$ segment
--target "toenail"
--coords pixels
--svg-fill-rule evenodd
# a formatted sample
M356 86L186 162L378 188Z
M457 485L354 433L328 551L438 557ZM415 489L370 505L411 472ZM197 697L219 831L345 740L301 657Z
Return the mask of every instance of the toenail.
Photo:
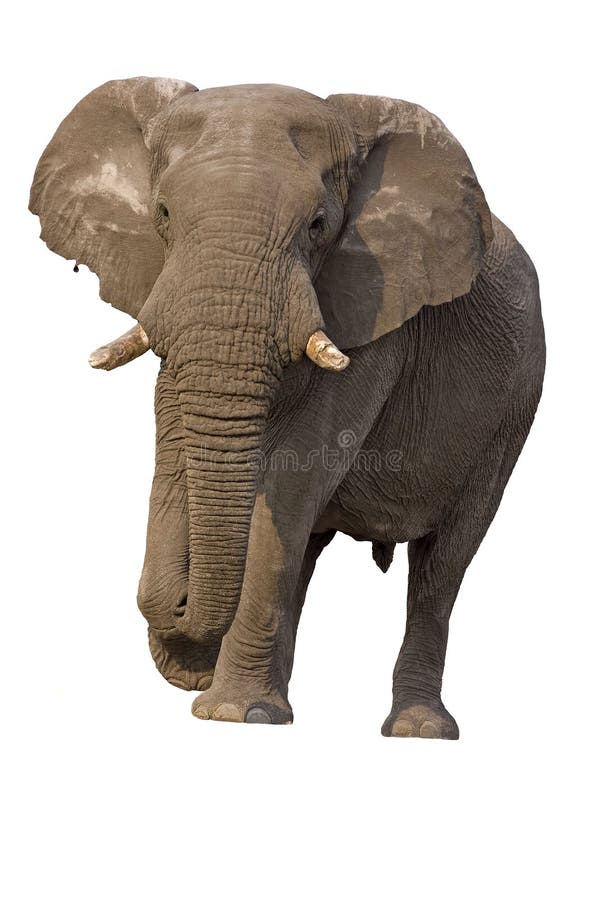
M213 718L217 720L225 721L238 722L242 721L240 710L234 705L232 703L224 702L219 705L213 712Z
M392 735L394 736L407 737L412 736L413 732L411 723L406 720L397 720L394 724L392 728Z
M253 707L248 710L246 714L245 721L246 723L261 724L272 724L272 719L267 711L260 707Z
M422 724L420 728L420 736L424 738L436 738L439 734L439 730L433 722L429 720L425 720Z

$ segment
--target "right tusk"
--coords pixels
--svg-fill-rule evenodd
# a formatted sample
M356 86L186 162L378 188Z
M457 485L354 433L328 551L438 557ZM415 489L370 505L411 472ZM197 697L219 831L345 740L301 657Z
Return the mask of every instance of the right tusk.
M307 343L305 353L315 364L327 370L339 372L344 370L350 363L350 359L338 349L322 330L318 330L312 334Z
M149 339L142 326L138 323L123 335L106 345L102 346L91 353L89 357L89 364L96 369L112 370L129 362L145 353L149 348Z

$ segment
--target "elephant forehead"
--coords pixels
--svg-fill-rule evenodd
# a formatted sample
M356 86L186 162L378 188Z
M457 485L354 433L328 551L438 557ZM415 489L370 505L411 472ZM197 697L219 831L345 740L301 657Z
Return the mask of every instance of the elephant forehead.
M221 88L213 88L192 93L176 102L159 126L161 145L168 145L175 158L198 143L211 142L235 143L248 147L254 144L289 146L290 142L304 156L329 152L331 127L339 128L338 115L322 99L298 89L275 85L241 85Z
M303 113L317 115L328 110L324 100L306 91L286 86L267 84L251 84L212 88L198 91L188 96L186 103L181 103L179 109L200 109L210 113L218 111L233 116L241 114L245 111L247 114L273 112L281 117L292 116Z

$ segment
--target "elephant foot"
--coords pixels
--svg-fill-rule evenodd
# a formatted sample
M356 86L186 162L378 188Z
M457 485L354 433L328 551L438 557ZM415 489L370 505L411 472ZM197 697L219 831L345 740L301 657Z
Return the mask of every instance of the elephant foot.
M410 705L403 705L402 708L394 707L382 726L382 732L383 736L429 738L455 740L459 738L459 730L456 722L445 708L441 702L433 704L428 701L421 703L414 703Z
M205 690L209 688L212 682L218 651L213 649L208 649L181 635L165 638L159 636L153 629L149 627L148 632L151 654L158 670L169 683L184 690Z
M265 693L246 691L243 695L230 690L213 687L195 699L192 705L192 714L200 719L255 724L290 724L293 720L292 710L288 703L277 693Z

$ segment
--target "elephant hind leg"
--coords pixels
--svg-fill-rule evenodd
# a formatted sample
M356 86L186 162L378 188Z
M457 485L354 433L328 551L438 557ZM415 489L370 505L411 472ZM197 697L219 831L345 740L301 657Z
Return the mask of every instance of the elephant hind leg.
M441 690L450 615L465 572L495 515L505 487L528 434L537 404L535 397L530 404L510 413L478 462L469 474L462 492L447 518L435 532L408 543L409 574L406 629L403 643L394 669L392 710L381 728L385 736L422 737L455 739L459 737L458 725L442 704Z

